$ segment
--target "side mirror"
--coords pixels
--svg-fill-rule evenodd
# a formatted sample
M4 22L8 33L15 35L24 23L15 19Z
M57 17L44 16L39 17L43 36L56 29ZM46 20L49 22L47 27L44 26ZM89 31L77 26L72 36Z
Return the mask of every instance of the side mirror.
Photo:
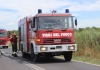
M77 27L77 19L75 19L75 24Z
M34 28L33 31L36 32L37 32L36 28Z

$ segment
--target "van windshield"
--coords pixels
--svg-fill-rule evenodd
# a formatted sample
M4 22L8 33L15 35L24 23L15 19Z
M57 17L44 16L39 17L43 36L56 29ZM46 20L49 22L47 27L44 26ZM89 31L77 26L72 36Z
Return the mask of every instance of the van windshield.
M52 16L54 17L49 17L45 16L47 17L39 17L38 22L38 29L48 29L48 28L52 29L50 28L55 29L59 29L70 28L74 28L73 21L73 17L69 16L71 17L67 16L69 17L64 17L60 16L58 17L59 16L56 17Z

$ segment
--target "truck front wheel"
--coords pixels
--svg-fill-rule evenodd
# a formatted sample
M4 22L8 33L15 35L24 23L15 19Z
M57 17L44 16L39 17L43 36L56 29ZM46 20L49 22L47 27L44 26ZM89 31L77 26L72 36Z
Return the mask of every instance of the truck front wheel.
M34 62L38 62L39 60L39 55L38 54L34 54L33 56L33 60Z
M31 55L32 59L34 62L38 62L39 60L39 54L35 54L34 51L33 46L31 49Z
M68 51L70 52L64 52L64 55L65 61L71 61L72 57L72 51Z
M5 47L8 48L8 46Z

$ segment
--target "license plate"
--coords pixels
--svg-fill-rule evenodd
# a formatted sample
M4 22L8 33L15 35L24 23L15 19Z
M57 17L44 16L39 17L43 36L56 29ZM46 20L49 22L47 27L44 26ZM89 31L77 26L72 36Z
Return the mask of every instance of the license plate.
M62 40L60 39L54 39L54 42L60 42Z

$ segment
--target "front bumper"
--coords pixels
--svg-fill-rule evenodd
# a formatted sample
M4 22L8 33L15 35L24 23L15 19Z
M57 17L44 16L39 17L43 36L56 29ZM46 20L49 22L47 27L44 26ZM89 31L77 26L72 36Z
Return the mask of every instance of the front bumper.
M9 45L0 45L0 49L1 48L8 46Z
M36 46L34 51L37 53L46 52L60 52L73 51L77 51L77 44L64 44L60 45L38 45Z
M4 44L0 44L0 48L4 47L9 46L10 41L6 42L5 46Z

